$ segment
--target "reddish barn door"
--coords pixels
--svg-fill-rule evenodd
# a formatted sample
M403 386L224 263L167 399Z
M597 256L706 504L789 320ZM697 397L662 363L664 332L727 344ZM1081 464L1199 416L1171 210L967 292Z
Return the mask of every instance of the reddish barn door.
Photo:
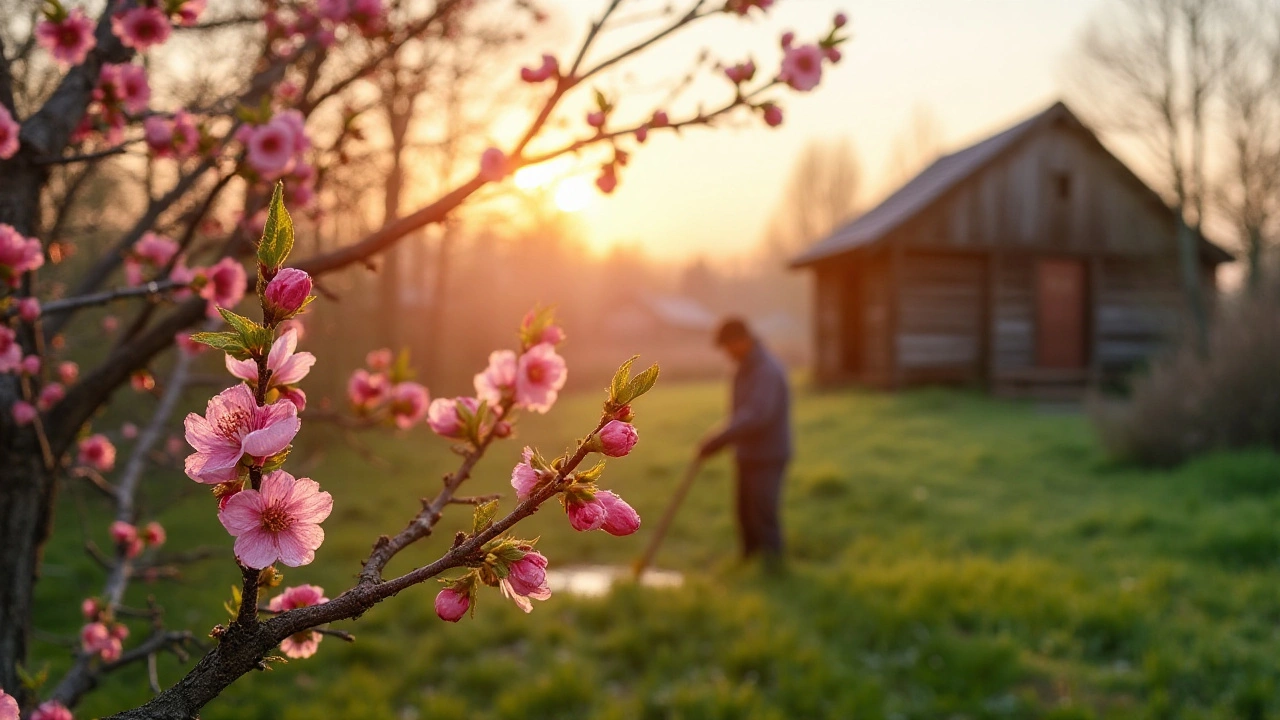
M1067 259L1046 259L1039 262L1037 272L1037 357L1039 366L1047 368L1076 369L1085 367L1086 361L1086 270L1083 261Z

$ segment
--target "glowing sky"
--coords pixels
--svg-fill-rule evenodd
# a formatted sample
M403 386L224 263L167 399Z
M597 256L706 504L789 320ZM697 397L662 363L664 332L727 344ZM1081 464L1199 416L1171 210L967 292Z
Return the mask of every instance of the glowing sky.
M883 195L892 145L918 106L928 106L940 123L945 147L955 147L1035 112L1059 97L1068 56L1085 22L1103 0L779 0L767 19L748 23L720 17L667 45L663 53L644 57L635 84L643 85L660 72L677 75L700 48L707 47L729 60L750 51L763 70L772 72L777 62L777 38L783 29L795 29L799 38L812 38L826 31L836 10L846 10L855 38L844 48L844 61L826 73L821 88L807 95L785 94L786 123L776 131L752 121L738 127L651 138L623 172L619 189L612 197L595 196L578 211L592 245L600 249L616 243L638 244L657 257L683 258L702 254L721 257L743 254L759 239L796 154L810 138L851 138L861 158L865 177L864 203ZM574 34L598 8L598 3L563 0L559 11L566 34ZM613 86L626 93L626 78Z

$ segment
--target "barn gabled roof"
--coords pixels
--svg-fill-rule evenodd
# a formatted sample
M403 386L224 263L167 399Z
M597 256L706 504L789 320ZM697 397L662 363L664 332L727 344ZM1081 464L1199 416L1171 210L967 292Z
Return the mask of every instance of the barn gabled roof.
M928 207L949 191L993 162L1010 148L1040 128L1061 119L1067 119L1093 135L1060 100L1037 114L975 144L939 158L875 207L837 229L791 261L791 267L803 267L876 242ZM1229 253L1202 238L1201 258L1213 262L1223 262L1233 259Z

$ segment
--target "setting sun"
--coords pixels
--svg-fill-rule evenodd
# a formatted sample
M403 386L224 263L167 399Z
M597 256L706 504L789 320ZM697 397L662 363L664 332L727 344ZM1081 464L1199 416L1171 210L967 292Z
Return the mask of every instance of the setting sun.
M594 192L592 185L586 178L579 176L567 178L559 182L554 194L554 200L556 207L565 212L577 212L586 207L592 199Z

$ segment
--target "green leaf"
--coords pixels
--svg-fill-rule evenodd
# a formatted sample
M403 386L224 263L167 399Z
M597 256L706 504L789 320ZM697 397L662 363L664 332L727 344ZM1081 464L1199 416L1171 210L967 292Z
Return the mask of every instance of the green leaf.
M582 471L575 473L575 481L581 483L588 483L598 481L603 473L606 464L602 461L588 470Z
M393 365L389 371L389 376L392 383L398 383L406 381L413 380L416 374L411 365L409 348L401 348Z
M283 182L277 182L274 188L262 236L258 245L257 256L259 264L272 274L282 266L290 254L294 244L294 229L291 217L285 207L283 199Z
M269 346L274 338L271 330L250 319L225 308L217 307L218 312L239 336L242 345L252 352L262 352Z
M43 685L47 682L49 674L49 669L46 663L38 673L32 674L23 665L18 665L16 669L18 674L19 680L23 687L33 692L38 692Z
M619 401L618 399L625 389L630 376L630 369L633 364L640 356L636 355L630 358L620 366L613 377L611 384L609 397L611 403L618 404L625 404L625 401Z
M528 348L539 343L544 332L554 322L555 306L536 306L526 317L520 326L520 339L523 347Z
M476 506L473 515L473 533L480 533L494 523L498 510L498 501L492 500Z
M623 403L630 403L637 399L652 389L656 383L659 375L659 369L658 365L654 364L642 372L631 379L623 393L626 397Z
M192 340L224 352L242 360L249 357L250 353L243 343L238 333L232 332L198 332L191 335Z
M224 602L224 608L233 620L238 616L240 606L242 599L240 587L232 585L232 599L228 602Z

